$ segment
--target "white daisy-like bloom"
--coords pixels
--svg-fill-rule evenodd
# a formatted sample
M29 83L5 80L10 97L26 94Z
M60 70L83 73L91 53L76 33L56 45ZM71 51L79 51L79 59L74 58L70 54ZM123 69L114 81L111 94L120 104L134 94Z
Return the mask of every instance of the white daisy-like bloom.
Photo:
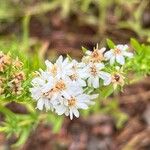
M81 87L85 87L86 86L86 82L84 78L85 78L85 71L86 71L83 64L76 61L77 60L72 60L71 65L72 63L71 71L72 71L70 76L69 77L72 82L77 84L81 86Z
M110 63L111 65L115 63L115 59L116 61L116 62L120 64L120 65L124 65L125 63L125 57L132 58L133 57L133 53L129 52L127 52L127 51L129 47L126 45L122 45L120 44L114 47L116 48L112 49L111 49L104 54L104 57L108 60L110 60Z
M112 73L111 79L112 85L113 83L113 88L116 89L118 85L120 86L124 86L125 82L125 77L123 75L122 68L121 68L117 66L116 67L116 71Z
M88 65L87 63L85 75L89 86L94 86L92 87L97 88L100 86L99 84L101 78L103 81L103 83L105 86L110 84L111 80L111 75L108 73L101 70L105 67L103 63L89 63Z
M109 85L111 82L116 88L116 85L124 86L124 78L121 72L120 72L108 73L102 70L105 69L105 65L101 62L105 60L110 60L111 65L116 61L122 65L126 62L124 57L132 57L132 53L126 51L129 47L126 45L118 45L114 48L104 54L105 48L98 49L98 45L93 52L87 51L85 57L84 55L81 62L67 58L65 59L61 56L57 59L55 63L52 63L48 60L45 61L46 66L46 70L39 69L38 76L32 80L32 87L30 88L31 96L37 103L36 108L40 110L46 109L47 110L51 110L55 112L59 115L63 115L70 116L70 119L73 119L73 116L79 117L79 109L87 109L90 105L94 104L93 99L97 98L98 94L93 94L95 89L99 88L102 80L102 86L100 87Z
M87 50L85 54L87 55L85 56L84 56L82 61L85 62L83 61L87 62L91 62L95 63L102 62L105 58L104 59L104 54L103 54L106 49L107 48L102 47L104 48L98 49L98 44L96 48L95 47L93 51L91 51Z
M32 83L33 87L30 90L30 92L33 94L31 95L33 99L37 100L37 107L40 111L41 110L45 107L43 107L44 105L47 110L50 109L54 109L53 107L57 104L59 99L64 96L67 95L67 91L69 90L77 92L76 91L82 92L83 90L82 88L77 85L74 84L70 82L67 81L69 80L58 79L60 78L54 78L50 76L49 77L48 79L42 76L41 76L34 79L33 79ZM47 75L47 72L46 73Z
M64 57L60 56L59 57L56 62L57 63L52 64L54 63L52 63L48 60L45 61L45 63L47 67L47 73L48 71L50 75L54 77L65 79L71 74L71 70L72 64L70 63L68 58L64 59L62 58Z
M33 99L37 101L37 106L36 108L40 109L38 110L43 110L45 106L46 110L47 110L51 109L53 112L53 106L50 100L49 99L43 92L44 87L47 82L52 82L53 80L53 78L49 77L48 79L46 73L41 70L40 74L39 72L39 77L34 78L32 81L32 86L34 87L30 88L31 96Z
M70 116L71 121L73 119L73 115L78 118L79 116L79 111L77 110L82 109L88 109L89 105L94 104L90 101L93 101L91 100L97 98L98 95L97 94L91 95L91 96L82 92L75 92L71 91L69 92L68 90L68 95L66 95L62 98L60 99L60 103L55 109L56 113L59 115L65 114L66 116Z

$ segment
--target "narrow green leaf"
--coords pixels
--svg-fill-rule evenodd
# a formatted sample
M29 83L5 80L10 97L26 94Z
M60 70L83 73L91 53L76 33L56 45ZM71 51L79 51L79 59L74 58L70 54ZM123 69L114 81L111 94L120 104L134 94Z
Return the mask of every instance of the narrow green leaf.
M54 133L58 133L61 128L63 120L63 117L59 117L59 119L58 117L56 121L55 119L55 124L53 126L53 131Z
M106 86L101 89L100 90L100 95L103 97L101 98L106 98L112 94L114 90L112 85L108 85L110 86Z
M142 52L142 48L140 44L136 39L132 38L130 40L131 45L135 50L137 53L141 53Z
M82 52L85 53L86 53L87 50L88 49L82 46L81 49L82 47Z
M20 136L18 141L14 144L13 143L13 147L18 147L24 144L26 141L30 133L30 128L25 128L24 130L23 128L22 134Z
M115 45L113 41L109 39L106 39L108 47L111 49L115 47Z

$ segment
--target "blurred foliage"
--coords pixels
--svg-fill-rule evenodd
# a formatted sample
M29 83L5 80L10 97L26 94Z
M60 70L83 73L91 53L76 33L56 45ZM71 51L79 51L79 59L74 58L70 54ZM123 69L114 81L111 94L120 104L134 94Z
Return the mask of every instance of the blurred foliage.
M31 17L43 15L48 12L59 10L62 18L69 18L73 14L77 15L79 22L92 25L96 25L98 29L99 33L105 32L106 28L110 27L107 22L113 16L108 16L112 14L116 17L114 22L117 24L117 28L125 28L130 29L134 31L140 36L150 36L150 31L142 27L141 18L145 10L148 5L149 0L143 0L141 3L141 0L108 0L110 1L102 0L42 0L0 0L0 31L7 24L16 22L19 18L21 20L23 33L19 38L14 37L10 36L0 38L0 49L7 53L7 52L11 51L11 55L14 57L18 56L20 60L24 63L26 69L25 71L27 75L31 74L31 73L39 68L44 68L43 61L44 58L41 51L42 43L41 41L36 41L29 37L29 25ZM35 108L34 102L32 102L30 97L26 96L25 95L24 99L20 99L15 102L23 104L28 109L28 114L17 114L11 111L7 108L5 106L9 101L2 102L2 97L0 100L0 112L5 115L4 121L0 123L0 132L5 132L8 136L8 138L15 135L18 140L14 146L20 146L25 142L32 130L36 128L39 122L51 123L53 127L53 132L58 132L61 126L64 117L58 117L50 112L43 113L39 113ZM134 51L136 55L134 59L129 63L125 66L130 69L135 75L133 80L136 80L137 76L145 76L150 74L150 67L149 63L150 59L150 45L140 44L136 39L131 39L130 45L134 48ZM96 101L96 105L90 109L81 113L85 116L99 112L106 114L111 115L115 118L118 129L119 127L120 129L128 117L119 109L119 105L117 100L105 100L105 104L103 104L108 106L104 107L101 103L102 101ZM112 94L112 87L108 87L102 92L103 100ZM114 44L111 40L107 40L108 47L112 48ZM82 48L83 52L85 51L85 48ZM25 81L29 82L30 80Z
M43 15L48 12L53 12L58 9L62 18L68 18L72 16L73 14L78 17L78 22L81 22L81 24L88 24L97 26L99 32L97 33L104 33L107 28L112 28L113 24L116 24L117 29L118 28L125 28L130 29L137 33L140 37L143 36L149 36L150 34L150 30L145 28L143 28L142 23L143 25L142 19L145 10L148 8L149 4L149 0L125 0L127 1L121 0L108 0L110 1L102 0L75 0L77 1L71 0L42 0L44 1L38 0L26 0L1 0L0 3L0 22L5 25L6 22L14 22L19 19L17 18L22 18L25 16L36 16Z

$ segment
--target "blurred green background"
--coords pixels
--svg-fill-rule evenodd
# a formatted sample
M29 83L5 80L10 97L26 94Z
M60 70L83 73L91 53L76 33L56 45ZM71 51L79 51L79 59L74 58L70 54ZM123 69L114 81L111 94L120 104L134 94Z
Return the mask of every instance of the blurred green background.
M80 52L78 49L82 46L92 48L97 42L104 46L105 42L105 38L109 38L118 43L128 43L131 37L137 38L139 41L146 42L150 42L150 0L107 0L109 1L103 0L0 0L0 35L1 41L9 41L15 40L19 41L20 48L28 50L31 49L40 49L41 55L49 55L52 57L58 54L72 53L76 57L80 57Z

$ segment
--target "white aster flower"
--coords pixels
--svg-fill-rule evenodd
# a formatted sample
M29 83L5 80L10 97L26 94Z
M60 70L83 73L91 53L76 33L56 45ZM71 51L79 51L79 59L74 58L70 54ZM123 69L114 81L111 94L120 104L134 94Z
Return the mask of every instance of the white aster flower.
M89 86L93 86L94 88L98 88L100 86L99 83L100 81L98 80L102 79L104 81L104 85L106 85L110 84L110 80L111 82L110 77L112 76L108 73L101 70L104 68L104 64L100 63L89 63L86 67L87 71L86 69L85 75Z
M59 57L56 62L57 63L52 64L54 63L52 63L48 60L45 61L45 63L47 67L47 73L48 71L50 75L54 77L65 79L67 77L71 74L71 66L72 64L70 63L68 58L67 58L63 60L63 58L64 57L60 56Z
M77 84L81 86L81 87L85 87L86 85L86 81L84 80L85 76L84 77L85 71L84 66L80 63L75 60L72 60L71 65L72 63L71 71L71 75L69 76L72 82Z
M123 75L122 68L121 68L117 66L116 69L116 71L112 73L111 80L111 81L113 85L114 89L116 89L118 85L123 86L125 83L125 77Z
M87 55L85 56L84 56L82 60L84 61L82 62L86 61L84 62L90 62L97 63L103 61L105 59L103 54L106 49L107 48L102 47L104 48L98 49L98 44L96 48L95 47L93 51L91 51L87 50L85 54Z
M84 90L78 85L72 83L67 80L60 79L58 78L54 78L47 73L49 72L45 72L41 70L40 74L39 72L39 77L37 77L32 80L32 84L33 86L30 90L32 98L36 100L37 102L37 108L41 110L45 107L47 110L50 109L54 109L53 107L57 104L60 97L67 95L67 91L76 91L81 92Z
M91 105L92 104L91 100L97 97L97 95L91 96L88 95L81 92L76 92L78 93L71 91L67 93L69 94L65 96L60 99L60 104L54 109L56 109L56 113L59 115L65 114L66 116L70 116L71 121L73 119L73 115L78 118L79 117L79 113L78 109L88 109L88 105Z
M122 65L126 64L125 63L125 57L127 57L131 58L133 55L133 53L129 52L127 52L128 48L128 46L127 45L123 45L119 44L120 45L115 46L115 48L108 51L104 54L104 57L108 60L110 60L110 63L111 65L115 63L115 59L116 61L116 62Z

